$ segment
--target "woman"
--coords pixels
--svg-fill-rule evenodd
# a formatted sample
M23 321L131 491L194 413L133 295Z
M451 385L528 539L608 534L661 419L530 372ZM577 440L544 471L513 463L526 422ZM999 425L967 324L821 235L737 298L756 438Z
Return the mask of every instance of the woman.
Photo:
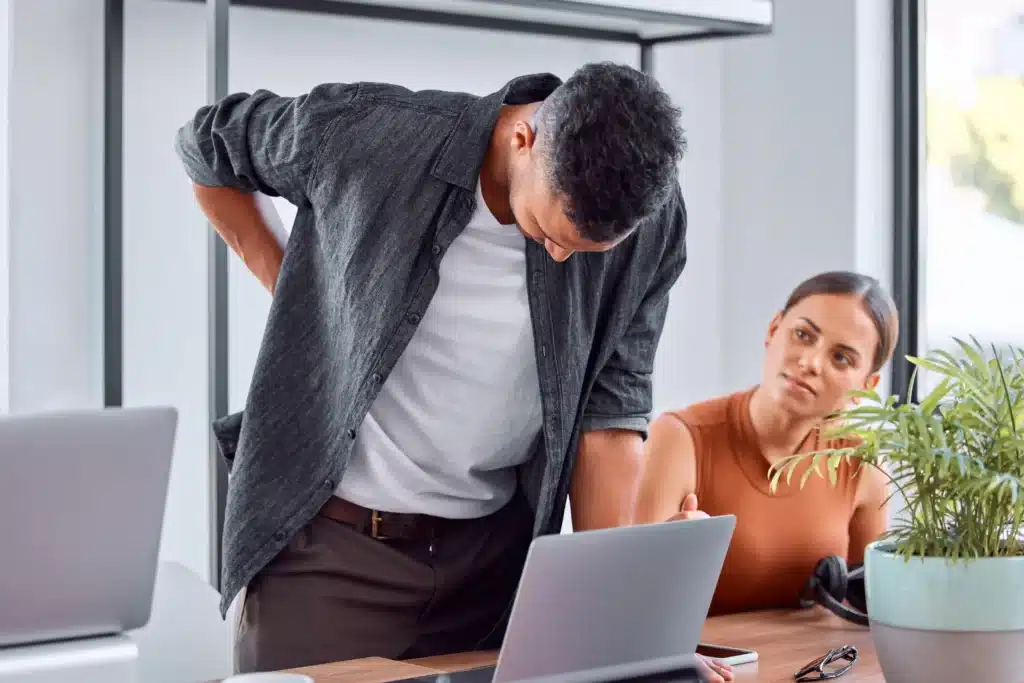
M873 278L851 272L827 272L801 283L768 326L761 382L753 388L661 415L651 427L635 514L636 524L707 515L736 514L736 527L711 607L710 615L796 606L815 565L825 556L838 555L850 564L863 562L864 548L887 528L887 476L876 468L843 462L835 485L813 473L801 488L799 475L807 468L801 463L788 486L782 477L775 492L770 491L770 466L790 455L830 447L821 434L830 416L850 401L849 391L876 387L881 367L890 359L899 331L894 303Z

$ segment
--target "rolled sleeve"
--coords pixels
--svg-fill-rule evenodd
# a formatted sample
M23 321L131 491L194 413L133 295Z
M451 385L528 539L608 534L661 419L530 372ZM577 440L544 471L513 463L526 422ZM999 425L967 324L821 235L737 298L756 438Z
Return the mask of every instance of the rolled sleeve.
M295 97L283 97L266 90L232 94L214 104L201 107L193 117L178 130L174 146L189 178L196 184L212 187L229 187L248 192L261 192L269 196L284 197L297 206L307 202L307 189L322 143L358 92L358 84L328 84L316 87L308 93Z
M664 211L662 227L666 232L665 246L656 272L626 330L598 375L587 402L582 421L582 431L617 429L636 431L646 438L653 405L653 365L668 309L670 291L683 271L687 256L685 242L686 218L685 206L677 187L676 195Z
M635 431L646 437L649 423L649 411L642 414L627 416L617 416L585 415L582 428L584 432L612 429Z

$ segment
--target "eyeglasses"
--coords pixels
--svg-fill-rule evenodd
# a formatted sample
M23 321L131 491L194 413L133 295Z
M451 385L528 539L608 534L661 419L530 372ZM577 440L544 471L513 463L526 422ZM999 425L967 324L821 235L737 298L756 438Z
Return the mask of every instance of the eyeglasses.
M841 677L850 670L858 659L858 651L856 647L851 645L846 645L832 650L811 662L796 672L795 678L798 682L831 680Z

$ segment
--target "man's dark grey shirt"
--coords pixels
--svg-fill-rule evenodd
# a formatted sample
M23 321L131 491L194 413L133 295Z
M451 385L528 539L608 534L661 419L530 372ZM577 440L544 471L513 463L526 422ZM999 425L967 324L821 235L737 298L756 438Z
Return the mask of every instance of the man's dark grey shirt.
M294 99L263 91L233 95L200 110L176 135L176 149L191 180L204 186L226 186L285 198L298 207L243 413L227 416L213 425L219 445L231 468L223 540L222 611L331 496L345 471L357 430L383 382L411 338L438 284L438 263L473 214L479 172L501 105L541 101L561 83L555 76L544 74L517 78L487 97L439 91L414 92L395 85L371 83L326 84ZM559 265L538 244L527 240L527 281L543 412L542 434L529 461L520 468L520 485L535 512L535 535L559 532L580 431L616 428L645 432L652 408L651 373L671 289L685 265L686 212L679 185L659 215L607 253L578 253Z

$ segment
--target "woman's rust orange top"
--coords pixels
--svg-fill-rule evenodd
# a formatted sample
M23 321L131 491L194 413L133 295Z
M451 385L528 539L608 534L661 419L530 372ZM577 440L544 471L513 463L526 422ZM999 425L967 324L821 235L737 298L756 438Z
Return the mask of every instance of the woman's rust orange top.
M856 547L851 547L851 527L857 507L857 484L866 478L854 475L859 465L842 462L835 486L826 478L813 473L800 488L800 474L808 468L801 463L788 486L782 477L774 493L770 491L769 463L761 452L748 409L753 389L694 405L673 414L685 424L693 438L696 469L696 492L699 508L710 515L735 514L736 527L712 603L710 615L796 606L802 591L816 564L823 556L842 555L849 563L862 562L864 546L886 527L885 513L881 509L867 510L870 519L859 519L854 532ZM809 452L826 446L815 429L797 452Z

